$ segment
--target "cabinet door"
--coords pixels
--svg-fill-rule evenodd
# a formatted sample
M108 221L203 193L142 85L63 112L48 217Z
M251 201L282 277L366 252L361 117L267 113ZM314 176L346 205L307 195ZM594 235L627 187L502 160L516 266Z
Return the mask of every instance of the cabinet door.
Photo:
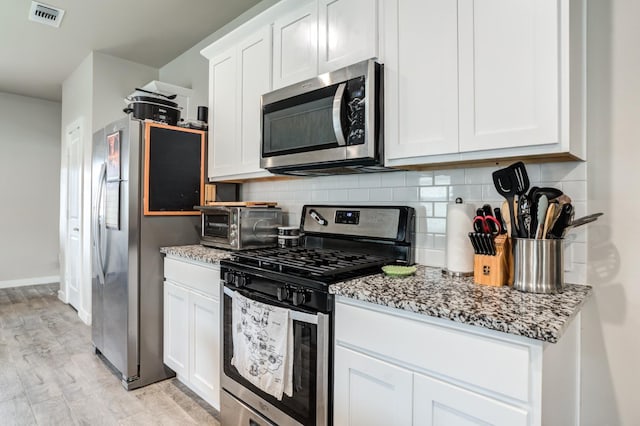
M412 373L406 370L357 352L345 348L340 346L336 346L335 355L334 378L334 424L339 425L362 426L411 425L412 419Z
M273 27L274 35L274 60L273 85L274 89L286 86L313 77L317 76L318 40L317 29L318 25L317 12L317 3L313 1L275 21Z
M190 369L189 380L193 387L202 397L216 408L220 408L219 392L220 388L219 380L220 372L220 316L219 302L191 291L189 295L189 331L188 335L190 352Z
M383 17L384 22L385 92L386 103L385 108L385 146L387 159L395 159L454 153L458 153L458 113L457 2L449 0L393 0L384 3Z
M460 122L460 151L469 151L559 143L559 23L559 0L459 0Z
M417 425L449 426L494 425L515 426L528 424L528 414L525 409L513 406L439 380L426 376L414 373L413 404L414 415L413 423Z
M165 280L164 287L163 342L163 359L165 364L174 370L178 374L188 378L188 347L189 349L188 316L189 302L188 298L189 292L185 289Z
M260 172L261 140L261 95L271 90L271 72L272 66L271 57L271 27L267 26L240 44L238 48L238 76L239 80L237 98L239 102L237 114L239 118L237 125L238 140L241 152L236 163L238 173Z
M319 63L318 62L319 73L329 72L378 55L378 0L319 0L318 39Z
M240 159L240 146L236 141L237 118L237 95L236 84L237 80L236 49L232 48L214 58L210 62L210 69L211 111L208 163L208 177L213 177L235 173L235 168Z

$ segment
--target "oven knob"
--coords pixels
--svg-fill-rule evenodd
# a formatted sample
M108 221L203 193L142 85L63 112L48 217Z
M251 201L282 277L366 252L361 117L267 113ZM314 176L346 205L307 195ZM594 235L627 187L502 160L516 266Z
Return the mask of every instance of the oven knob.
M290 294L289 289L286 287L279 287L277 290L277 297L279 301L286 301L288 298L289 300Z
M248 284L250 283L250 279L247 275L239 274L234 277L234 283L236 287L241 288L239 287L244 287Z
M223 276L223 280L228 283L232 283L233 281L233 273L229 271L225 271Z
M294 306L297 306L303 304L308 300L307 298L307 294L303 291L294 291L292 297L292 301Z

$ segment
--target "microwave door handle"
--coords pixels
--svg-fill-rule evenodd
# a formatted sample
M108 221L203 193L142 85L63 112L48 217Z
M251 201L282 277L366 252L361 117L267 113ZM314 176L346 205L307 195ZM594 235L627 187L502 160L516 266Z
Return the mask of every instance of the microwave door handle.
M346 88L346 83L341 83L338 87L334 96L332 112L333 124L334 131L336 138L336 140L339 146L346 146L346 141L344 137L341 115L342 106L345 88Z

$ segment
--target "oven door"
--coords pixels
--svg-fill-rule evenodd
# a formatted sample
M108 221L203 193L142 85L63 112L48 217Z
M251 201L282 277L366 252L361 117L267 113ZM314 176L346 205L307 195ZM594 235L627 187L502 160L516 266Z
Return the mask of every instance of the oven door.
M230 235L233 227L235 210L226 208L217 208L208 210L202 212L201 219L201 235L203 244L221 248L232 248Z
M233 396L263 416L281 426L290 425L328 425L328 395L329 316L322 313L312 314L292 309L292 307L264 298L251 291L224 287L223 312L223 364L222 387ZM232 298L235 291L244 296L262 303L288 308L293 322L294 349L293 372L293 391L292 398L284 395L281 401L261 390L243 378L231 362L233 355L233 342L231 330L232 322Z

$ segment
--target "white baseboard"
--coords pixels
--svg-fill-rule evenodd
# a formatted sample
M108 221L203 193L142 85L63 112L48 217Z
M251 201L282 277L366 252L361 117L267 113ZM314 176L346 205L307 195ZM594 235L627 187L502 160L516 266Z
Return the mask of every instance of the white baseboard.
M10 280L0 281L0 289L5 288L18 287L34 285L51 284L60 282L60 276L45 276L43 277L37 277L22 279L14 280Z
M58 299L64 303L66 304L68 303L67 296L62 287L62 285L58 292Z
M91 325L91 314L86 312L85 310L79 310L78 313L79 318L87 325Z

